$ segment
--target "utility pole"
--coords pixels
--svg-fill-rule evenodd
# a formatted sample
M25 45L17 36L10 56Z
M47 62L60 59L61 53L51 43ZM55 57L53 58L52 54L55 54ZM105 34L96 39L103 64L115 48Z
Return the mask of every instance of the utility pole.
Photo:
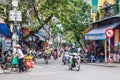
M11 22L10 25L10 29L12 33L12 40L11 38L12 47L17 44L19 44L19 37L18 32L20 31L19 28L20 30L20 25L21 24L17 23L22 21L22 16L21 11L18 11L18 4L19 0L12 0L12 10L9 11L9 21Z

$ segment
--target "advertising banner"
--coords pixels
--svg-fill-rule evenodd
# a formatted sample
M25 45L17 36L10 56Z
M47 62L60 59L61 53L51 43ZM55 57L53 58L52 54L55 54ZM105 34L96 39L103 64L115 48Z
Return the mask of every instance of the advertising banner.
M97 12L98 4L98 0L92 0L92 13L96 13Z

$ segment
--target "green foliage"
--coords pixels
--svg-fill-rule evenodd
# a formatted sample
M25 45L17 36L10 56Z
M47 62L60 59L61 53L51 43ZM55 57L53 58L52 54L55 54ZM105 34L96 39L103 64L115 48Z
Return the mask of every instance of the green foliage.
M71 40L73 42L75 42L79 40L80 40L80 36L81 32L85 30L87 27L88 22L88 18L90 18L90 9L91 9L89 4L88 4L82 0L39 0L36 2L36 6L41 17L41 21L44 21L48 16L52 14L59 19L59 20L63 27L64 28L63 35L66 34L65 36L67 41L71 42L69 41ZM53 28L53 32L52 32L54 36L61 30L57 29L56 25L54 23L52 24L51 25L52 30ZM50 23L52 23L51 21Z
M22 23L26 23L27 19L27 15L26 14L28 7L28 3L29 2L25 1L23 2L19 5L19 9L22 13Z
M0 4L0 14L6 16L7 15L6 11L10 10L9 7L10 7L9 2L8 3Z
M73 0L74 5L76 10L72 16L71 16L70 20L70 24L68 23L66 23L62 26L64 26L64 31L68 31L70 33L67 33L71 35L67 35L66 38L67 41L71 41L69 40L71 39L72 42L73 40L75 44L77 40L77 42L80 41L81 37L80 39L81 32L85 30L87 27L88 29L88 25L87 25L89 21L88 22L88 18L90 18L90 5L85 2L84 2L81 0ZM74 38L70 38L72 37L70 36L74 36ZM69 37L70 39L68 40Z
M55 37L57 34L58 33L63 33L63 35L65 35L67 41L72 42L74 42L80 40L80 36L81 32L85 30L87 27L88 22L88 18L90 18L90 9L91 9L89 4L88 4L82 0L35 0L35 3L34 3L36 10L37 8L38 17L40 18L40 23L36 26L38 27L33 27L37 24L34 24L30 26L29 27L31 31L33 31L37 29L40 29L40 26L43 25L43 24L48 17L52 14L58 19L60 24L62 24L62 25L64 29L64 31L63 32L57 28L56 24L52 21L51 20L49 21L48 22L51 28L52 28L52 32ZM36 18L37 16L36 16L30 1L33 1L31 0L25 0L21 2L19 6L19 10L22 11L22 23L28 23L27 19L28 21L28 18L30 22L31 20L31 22L36 23L37 18ZM8 11L10 10L10 6L12 5L8 5L11 3L8 2L6 6L6 3L4 7L3 3L1 6L0 4L0 14L4 14L4 8ZM30 16L26 16L26 13L29 8L29 11L32 7L31 13L30 11Z
M11 7L10 6L10 1L7 2L2 4L0 4L0 15L4 16L5 18L6 16L5 22L8 23L8 14Z

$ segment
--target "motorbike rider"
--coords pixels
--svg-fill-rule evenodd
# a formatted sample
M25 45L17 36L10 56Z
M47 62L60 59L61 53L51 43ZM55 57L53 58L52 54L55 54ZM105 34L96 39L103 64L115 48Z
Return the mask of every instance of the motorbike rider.
M72 57L73 62L73 66L75 66L75 59L74 58L77 54L77 50L74 45L73 45L71 49L70 48L70 52Z
M57 59L58 59L58 55L57 48L55 48L53 54L54 58Z
M65 47L64 51L63 49L63 54L62 58L64 58L66 52L69 52L68 47Z
M75 46L72 46L72 48L70 50L71 53L77 53L77 48L76 50Z
M46 55L49 55L49 60L50 58L51 52L49 48L48 46L45 50L43 56L44 54L44 59Z

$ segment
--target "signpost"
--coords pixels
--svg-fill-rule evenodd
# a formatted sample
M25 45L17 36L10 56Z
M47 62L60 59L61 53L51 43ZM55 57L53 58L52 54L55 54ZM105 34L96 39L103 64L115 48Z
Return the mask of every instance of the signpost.
M107 28L105 32L106 38L108 38L108 42L109 40L108 44L109 42L108 46L109 44L108 49L109 53L108 58L108 63L110 63L111 59L110 52L111 54L110 45L110 37L111 39L114 35L114 32L112 28ZM105 64L107 61L107 55L105 53Z

